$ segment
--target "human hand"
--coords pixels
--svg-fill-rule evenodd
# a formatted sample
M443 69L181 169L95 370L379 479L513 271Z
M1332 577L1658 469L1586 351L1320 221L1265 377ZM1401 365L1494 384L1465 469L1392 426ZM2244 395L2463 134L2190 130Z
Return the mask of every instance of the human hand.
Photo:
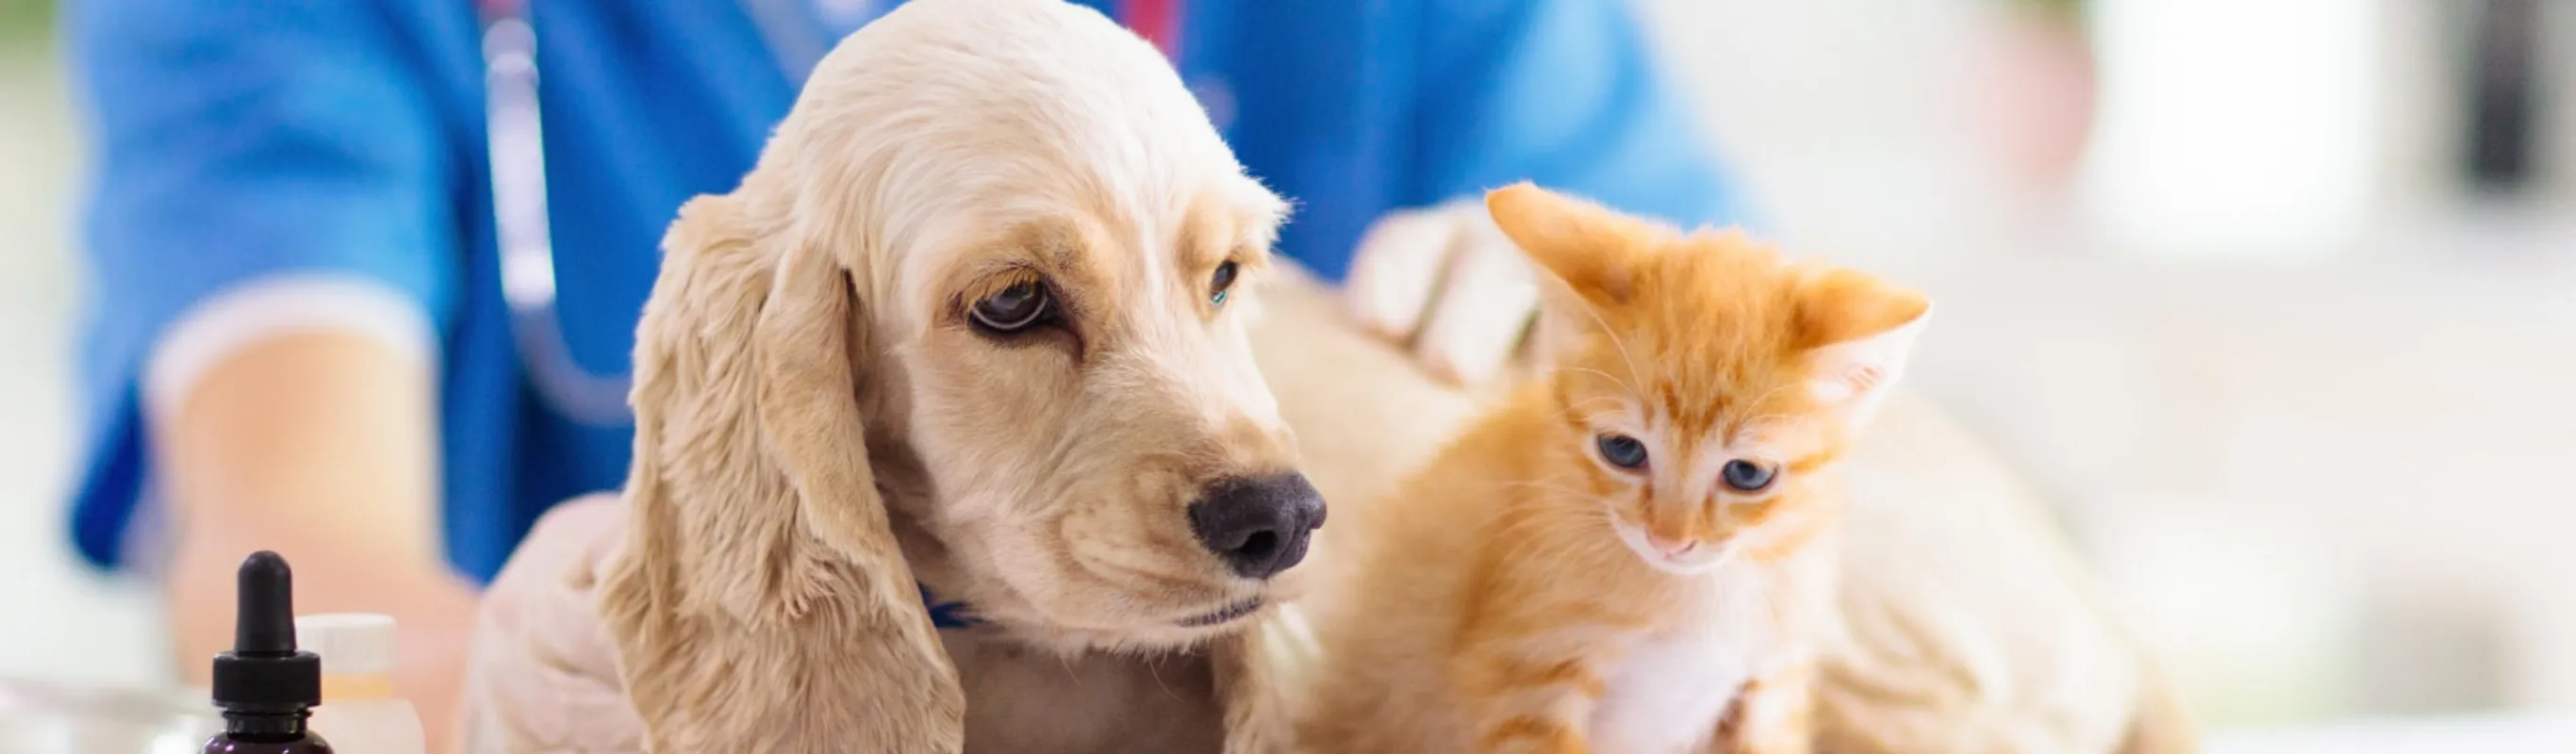
M432 751L445 748L479 600L474 584L453 572L437 546L436 375L425 359L374 337L323 328L263 336L191 358L156 357L147 398L158 484L180 525L161 568L172 635L188 683L201 687L210 681L211 657L233 645L237 566L249 552L272 549L294 566L295 605L302 614L377 612L395 618L399 645L393 676L396 691L415 705Z
M458 715L464 752L539 751L642 751L642 726L623 691L612 641L597 615L594 585L625 539L629 509L617 495L601 493L562 503L540 519L484 594Z
M1461 200L1433 207L1390 212L1376 221L1358 243L1344 290L1349 305L1363 325L1408 346L1431 372L1461 385L1474 386L1499 374L1519 349L1540 302L1535 270L1493 223L1481 202Z

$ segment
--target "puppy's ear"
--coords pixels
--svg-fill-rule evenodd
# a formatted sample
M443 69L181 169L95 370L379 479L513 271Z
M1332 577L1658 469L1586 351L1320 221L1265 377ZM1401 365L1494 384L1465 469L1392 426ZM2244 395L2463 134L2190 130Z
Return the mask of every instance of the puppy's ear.
M633 507L629 545L602 585L602 615L618 645L627 687L655 751L957 751L962 749L962 693L894 538L870 469L861 412L860 304L844 265L799 233L783 194L763 198L756 177L734 195L693 199L665 238L665 263L639 328L635 364L635 454L627 492Z

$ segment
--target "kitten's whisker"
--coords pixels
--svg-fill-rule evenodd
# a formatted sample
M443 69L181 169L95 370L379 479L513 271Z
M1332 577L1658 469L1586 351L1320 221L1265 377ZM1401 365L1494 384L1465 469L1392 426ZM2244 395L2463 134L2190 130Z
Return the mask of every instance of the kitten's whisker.
M1774 420L1793 421L1798 417L1792 413L1773 412L1745 418L1734 423L1741 431L1757 429L1765 424ZM1738 403L1738 407L1748 407L1761 405L1780 392L1798 387L1798 383L1791 383L1774 386L1750 400Z
M1597 403L1608 403L1624 406L1628 400L1615 396L1593 396L1576 401L1567 405L1560 411L1561 415L1571 416L1577 409ZM1585 371L1599 371L1586 369Z
M1622 390L1632 395L1638 395L1639 391L1630 381L1596 368L1577 366L1568 366L1563 368L1567 371L1588 373L1598 375L1612 382Z
M1609 339L1620 354L1631 375L1640 375L1646 373L1639 368L1637 362L1618 329L1610 327L1598 311L1588 305L1582 309L1594 322L1604 336ZM1634 388L1623 383L1622 387L1635 394Z
M1750 435L1757 434L1768 427L1772 422L1777 421L1784 424L1793 422L1797 419L1796 415L1781 413L1769 413L1746 418L1736 423L1737 431L1740 435Z

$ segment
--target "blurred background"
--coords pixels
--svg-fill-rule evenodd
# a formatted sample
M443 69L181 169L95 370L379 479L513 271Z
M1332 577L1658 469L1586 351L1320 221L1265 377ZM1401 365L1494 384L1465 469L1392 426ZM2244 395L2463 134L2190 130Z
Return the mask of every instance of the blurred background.
M2576 1L2533 0L1637 0L1710 129L1783 240L1927 285L1943 307L1914 380L1993 440L2058 508L2207 721L2234 732L2228 751L2359 751L2420 735L2430 751L2576 751L2576 474L2576 189ZM174 677L150 594L78 566L61 533L70 466L71 208L81 145L49 34L50 0L0 0L0 443L0 650L0 676L149 687Z

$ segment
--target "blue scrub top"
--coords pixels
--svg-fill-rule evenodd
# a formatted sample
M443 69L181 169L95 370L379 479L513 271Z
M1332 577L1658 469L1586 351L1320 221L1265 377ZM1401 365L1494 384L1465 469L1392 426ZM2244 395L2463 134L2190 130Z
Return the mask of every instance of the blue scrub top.
M363 276L417 300L439 333L445 542L455 567L478 580L491 578L536 517L556 501L624 483L632 428L585 426L559 416L526 389L498 286L485 150L479 25L469 0L87 0L66 5L71 60L97 149L83 228L90 283L82 363L88 454L71 518L78 550L101 567L116 567L153 475L137 379L156 336L194 303L251 278L300 272ZM1388 209L1428 205L1525 178L1680 222L1738 222L1739 211L1680 99L1667 90L1622 0L1198 0L1181 4L1177 62L1250 172L1301 205L1279 251L1337 280L1364 225ZM532 3L539 43L546 158L564 331L575 358L591 371L625 373L636 319L657 272L659 236L684 199L734 187L799 86L773 49L824 46L866 19L829 16L847 0L776 0L762 27L750 10L763 0L549 0ZM1116 0L1086 3L1117 16Z

